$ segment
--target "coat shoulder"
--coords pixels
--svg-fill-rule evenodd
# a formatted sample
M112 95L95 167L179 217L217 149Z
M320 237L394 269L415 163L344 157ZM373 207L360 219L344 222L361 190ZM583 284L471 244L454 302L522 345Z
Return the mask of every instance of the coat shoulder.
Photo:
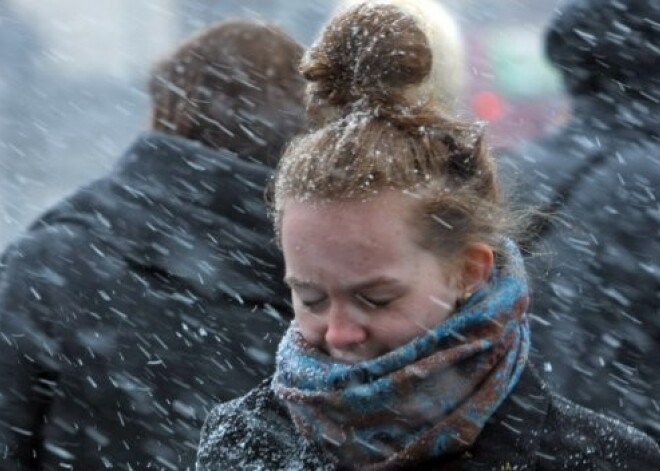
M300 470L312 469L325 470L335 469L330 459L321 449L298 434L284 406L279 403L270 389L270 380L266 380L261 385L242 397L217 406L210 412L202 429L200 444L198 448L196 470L204 471L232 469L255 470L267 469Z
M639 470L655 469L660 461L660 450L654 440L636 428L616 419L597 413L559 396L553 394L543 432L543 436L539 458L540 469L626 470L624 469Z
M55 311L52 305L47 307L48 302L62 303L66 299L73 299L83 290L87 292L94 291L109 280L113 280L123 268L121 254L92 234L86 226L66 221L51 225L36 224L8 247L0 257L0 296L3 302L13 303L15 308L24 308L36 304L43 304L47 311Z

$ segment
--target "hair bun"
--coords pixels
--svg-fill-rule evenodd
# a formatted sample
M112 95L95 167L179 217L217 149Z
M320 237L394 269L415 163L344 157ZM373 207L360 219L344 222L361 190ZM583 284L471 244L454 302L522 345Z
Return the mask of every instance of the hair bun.
M326 27L319 38L305 56L301 68L302 75L311 83L308 92L308 106L312 116L317 108L329 107L351 108L363 102L387 105L407 105L403 94L409 87L423 82L431 72L433 62L432 51L425 33L418 25L416 19L397 6L385 3L364 2L352 7L337 15Z

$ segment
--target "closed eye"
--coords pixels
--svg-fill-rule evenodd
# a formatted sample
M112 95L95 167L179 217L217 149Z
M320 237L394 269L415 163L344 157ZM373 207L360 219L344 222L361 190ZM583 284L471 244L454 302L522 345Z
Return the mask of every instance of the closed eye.
M355 298L366 305L372 308L382 308L386 307L391 303L393 299L389 298L379 298L366 296L362 294L355 294Z
M310 308L314 308L320 306L327 298L328 297L324 296L323 297L311 300L303 300L301 299L302 304L306 307Z
M319 308L328 298L327 294L321 289L311 283L298 281L294 278L286 278L285 281L289 286L291 290L292 297L303 306L311 311Z
M309 291L301 293L294 290L294 292L298 300L303 307L311 312L315 313L320 312L327 301L329 297L325 293L316 291L312 292Z

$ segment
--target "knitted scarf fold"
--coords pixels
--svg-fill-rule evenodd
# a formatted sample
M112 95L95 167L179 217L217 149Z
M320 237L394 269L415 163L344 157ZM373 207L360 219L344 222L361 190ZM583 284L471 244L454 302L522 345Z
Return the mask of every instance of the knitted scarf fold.
M474 443L486 422L516 385L527 361L530 339L527 316L528 292L524 266L519 250L512 241L503 242L504 263L494 269L488 284L474 294L446 321L395 350L376 358L349 364L335 360L307 343L293 322L280 345L271 387L278 398L285 403L299 432L309 439L320 443L344 464L352 468L379 470L398 468L467 449Z

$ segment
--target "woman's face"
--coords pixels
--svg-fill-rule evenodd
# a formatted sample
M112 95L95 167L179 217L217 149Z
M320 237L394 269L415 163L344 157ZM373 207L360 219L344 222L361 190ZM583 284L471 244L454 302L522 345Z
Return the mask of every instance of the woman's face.
M304 338L310 343L337 359L352 362L377 357L402 345L448 318L461 294L461 274L456 271L457 264L444 262L416 242L414 229L409 221L413 210L413 199L399 192L387 191L369 199L322 203L288 201L284 207L282 226L282 241L286 270L286 281L291 289L295 318Z

